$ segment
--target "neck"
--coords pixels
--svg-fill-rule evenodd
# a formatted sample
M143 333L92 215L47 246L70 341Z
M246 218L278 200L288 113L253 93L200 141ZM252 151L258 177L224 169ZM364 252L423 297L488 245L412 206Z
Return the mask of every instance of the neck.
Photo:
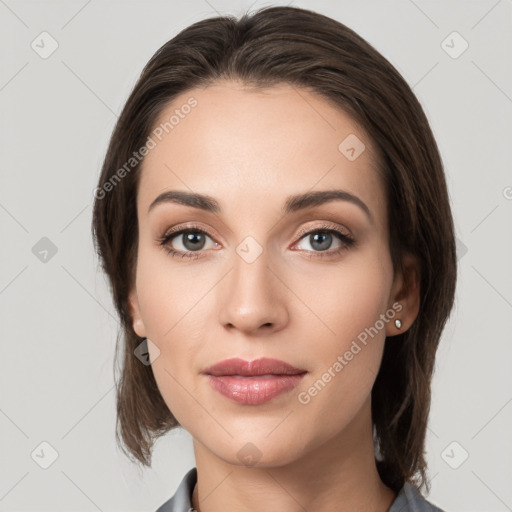
M370 408L369 401L345 430L319 446L307 451L300 447L302 455L286 465L272 464L247 466L231 463L215 455L203 444L194 439L194 448L198 479L192 498L192 505L197 512L219 512L227 509L248 512L268 509L270 504L281 512L291 512L300 509L320 512L336 510L342 512L357 510L367 512L388 512L397 494L382 483L378 474L375 461Z

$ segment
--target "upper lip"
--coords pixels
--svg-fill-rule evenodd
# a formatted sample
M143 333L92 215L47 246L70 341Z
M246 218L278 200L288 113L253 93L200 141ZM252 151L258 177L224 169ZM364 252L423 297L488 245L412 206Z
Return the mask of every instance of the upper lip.
M275 359L263 357L252 361L248 361L238 358L232 358L221 361L205 369L203 373L216 376L220 376L239 375L243 376L276 375L292 375L305 373L307 370L296 368L283 361Z

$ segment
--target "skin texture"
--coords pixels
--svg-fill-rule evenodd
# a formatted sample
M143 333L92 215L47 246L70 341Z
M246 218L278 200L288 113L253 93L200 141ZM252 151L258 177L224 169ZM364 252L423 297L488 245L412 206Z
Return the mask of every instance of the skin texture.
M396 496L380 479L375 466L371 416L371 392L380 364L386 337L406 331L417 316L419 305L417 261L408 256L404 274L394 273L389 252L385 192L373 158L372 141L346 114L314 93L282 84L257 93L236 82L220 82L205 89L188 90L169 105L159 120L168 120L171 113L193 95L199 104L145 157L137 199L139 239L135 286L129 295L134 329L139 336L148 338L161 351L151 364L158 387L168 407L193 438L198 478L192 505L201 512L265 510L270 502L275 510L387 511ZM248 360L271 356L308 371L298 387L262 405L238 405L214 390L201 370L231 356ZM306 405L297 400L300 392L307 391L349 348L360 333L371 326L396 303L400 303L400 331L391 319ZM197 259L173 258L157 241L173 227L188 227L192 222L208 234ZM373 221L356 205L347 201L332 201L284 216L280 210L289 195L340 188L360 198L369 208ZM208 194L220 202L222 212L212 213L174 203L159 204L148 213L149 204L167 189ZM334 255L343 244L334 234L322 252L309 235L299 235L299 229L320 230L325 224L353 236L355 244ZM350 134L355 134L367 148L352 162L337 147ZM237 253L237 246L250 235L263 251L251 264ZM254 466L245 465L237 454L249 441L258 460ZM191 250L182 234L167 243L180 251Z

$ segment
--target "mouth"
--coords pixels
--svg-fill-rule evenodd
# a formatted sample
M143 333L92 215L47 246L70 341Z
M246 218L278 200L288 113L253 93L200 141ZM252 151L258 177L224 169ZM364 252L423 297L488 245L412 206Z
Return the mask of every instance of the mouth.
M260 358L249 362L239 358L231 358L219 362L203 371L206 375L223 376L265 376L288 375L299 375L308 371L304 369L297 368L283 361L269 358Z
M257 405L265 403L286 392L291 390L297 386L307 372L307 370L294 367L283 361L267 358L261 358L250 362L237 358L232 358L216 364L202 372L206 375L212 387L223 396L239 404L252 405Z

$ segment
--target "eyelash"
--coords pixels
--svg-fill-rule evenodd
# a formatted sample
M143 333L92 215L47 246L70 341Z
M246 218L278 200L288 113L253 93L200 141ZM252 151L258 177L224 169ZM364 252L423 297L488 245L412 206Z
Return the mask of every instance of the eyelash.
M299 242L307 235L319 232L336 235L343 245L337 249L329 251L305 251L309 253L313 252L315 256L306 256L312 259L319 258L333 257L338 255L350 248L355 244L355 240L350 236L328 225L321 225L311 230L307 230L299 232ZM183 259L199 259L201 251L181 251L171 248L168 244L171 240L179 235L186 233L201 233L213 238L208 232L196 225L192 225L181 229L167 233L157 239L160 246L173 257Z

